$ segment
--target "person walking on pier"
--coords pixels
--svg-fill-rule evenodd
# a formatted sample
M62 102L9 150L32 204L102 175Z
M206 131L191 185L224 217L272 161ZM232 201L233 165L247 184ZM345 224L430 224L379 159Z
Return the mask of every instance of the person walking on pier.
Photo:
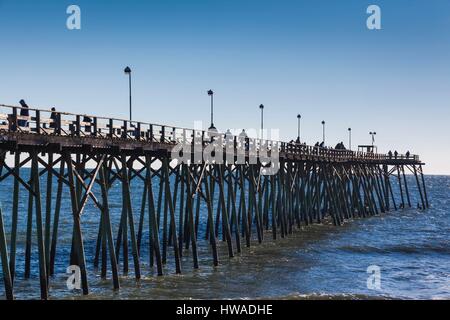
M228 139L233 139L233 135L231 131L229 130L231 129L227 129L227 131L225 133L225 137L226 141Z
M52 111L50 117L50 119L53 121L51 122L49 127L52 129L56 129L57 117L56 111L55 107L52 107L51 110Z
M90 117L86 116L84 116L83 121L85 125L85 132L89 134L91 134L91 127L92 119Z
M410 157L410 153L408 150L406 153L406 159L409 159Z
M29 107L23 99L19 101L19 102L22 108L20 112L20 116L23 117L29 117ZM29 127L29 124L28 120L22 119L18 121L18 126L21 127Z
M245 151L247 151L249 150L248 137L245 131L245 129L243 129L241 133L239 135L239 139L241 143L241 147L244 146L245 146Z
M224 135L225 146L228 147L233 147L233 150L235 147L234 142L234 138L232 133L229 128L227 130Z
M398 157L398 152L396 151L395 150L394 155L395 159L399 158Z

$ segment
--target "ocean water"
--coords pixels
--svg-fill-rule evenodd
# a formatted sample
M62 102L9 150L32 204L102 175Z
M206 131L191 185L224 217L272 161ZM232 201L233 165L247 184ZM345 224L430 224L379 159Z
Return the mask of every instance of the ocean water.
M415 208L419 201L413 178L408 177L412 195L413 208L390 212L379 216L348 221L342 227L335 227L327 223L303 227L287 238L273 241L268 233L263 244L259 245L253 240L251 248L243 247L243 252L230 259L227 254L225 244L221 243L219 249L220 266L213 268L210 249L204 238L204 228L200 228L199 243L200 268L193 271L190 253L186 251L182 260L182 275L175 275L172 247L168 248L168 263L163 277L157 277L155 269L148 267L148 234L145 226L141 261L143 278L137 283L134 278L132 259L130 255L130 271L128 275L120 274L121 289L113 292L110 273L107 280L102 280L93 265L99 217L99 210L89 203L82 218L82 227L84 237L90 289L90 296L82 296L80 292L68 290L66 285L72 229L70 204L66 188L61 215L61 226L59 231L56 267L56 275L50 279L50 299L266 299L450 299L450 176L426 176L427 189L431 205L431 209L422 211ZM24 247L26 224L27 196L21 188L19 230L19 244L17 256L17 276L15 286L15 294L18 299L39 299L39 289L36 235L33 233L32 279L24 280ZM0 198L8 236L11 222L12 200L12 181L8 179L0 183ZM121 206L120 189L118 185L109 193L114 235L117 234ZM135 182L132 186L133 205L136 229L139 215L142 186ZM369 266L377 266L380 271L380 288L368 289ZM3 279L1 274L0 287L0 296L4 296ZM45 189L45 178L40 186ZM205 214L202 207L202 221ZM27 175L25 168L22 174Z

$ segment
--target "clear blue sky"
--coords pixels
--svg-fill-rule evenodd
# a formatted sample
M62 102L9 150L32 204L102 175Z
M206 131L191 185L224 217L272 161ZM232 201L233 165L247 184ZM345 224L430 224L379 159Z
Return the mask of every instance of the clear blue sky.
M221 128L259 128L259 103L266 106L266 127L281 129L281 139L296 138L296 114L302 113L303 137L312 144L321 139L321 120L327 120L327 140L332 144L342 141L347 142L347 127L352 126L354 144L366 144L370 142L369 130L377 131L377 143L381 151L392 149L420 154L427 164L426 173L450 173L449 123L450 114L450 0L337 1L265 0L214 0L44 1L0 0L0 104L17 104L22 97L35 108L56 106L59 110L127 118L127 80L122 70L128 64L134 70L134 114L139 120L188 127L197 119L209 123L209 101L205 91L211 88L216 92L216 127ZM80 5L82 12L82 30L69 32L66 27L66 7L71 4ZM382 12L382 31L369 31L366 27L366 9L371 4L380 5Z

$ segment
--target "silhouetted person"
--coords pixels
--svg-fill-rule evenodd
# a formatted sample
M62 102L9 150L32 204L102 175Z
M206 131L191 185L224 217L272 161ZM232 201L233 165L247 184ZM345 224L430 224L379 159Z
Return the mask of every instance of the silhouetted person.
M86 116L83 117L83 121L85 124L85 132L87 133L91 133L91 127L92 119L90 117Z
M231 129L227 129L227 130L224 135L224 140L226 144L226 146L230 147L231 149L232 145L234 148L233 141L233 135L230 130Z
M398 152L396 151L395 150L394 155L395 159L399 158L398 157Z
M315 145L315 147L319 147L320 145L320 143L318 141Z
M410 157L410 153L408 150L406 153L406 158L409 159Z
M140 126L136 125L135 126L132 122L130 125L131 128L134 128L134 135L135 139L139 139L138 140L142 137L141 129L140 131Z
M54 129L56 128L57 118L56 110L53 106L53 108L51 108L51 113L50 118L52 121L49 126L50 128Z
M392 151L389 151L388 153L389 159L392 159L393 154Z
M232 131L231 133L230 129L226 129L228 130L225 132L225 138L233 138Z
M247 141L247 137L248 137L245 131L245 129L243 129L241 133L239 135L239 139L244 146L245 146L245 150L247 151L249 150L249 146Z
M325 141L321 142L319 146L322 148L324 148L324 142Z
M22 108L20 112L20 116L27 117L29 117L29 107L23 99L19 101L19 102ZM22 120L22 119L18 121L18 126L23 127L29 127L29 122L26 120Z

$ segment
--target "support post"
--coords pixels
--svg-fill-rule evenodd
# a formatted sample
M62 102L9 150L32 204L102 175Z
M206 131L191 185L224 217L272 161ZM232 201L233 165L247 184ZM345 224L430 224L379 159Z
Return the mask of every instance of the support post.
M69 185L71 199L72 209L73 222L74 226L73 238L74 250L74 260L78 265L80 269L81 273L82 290L84 295L89 295L89 290L87 276L85 259L84 248L82 237L81 226L79 212L79 202L76 190L75 189L74 168L73 167L71 155L67 152L65 155L65 160L67 164Z

